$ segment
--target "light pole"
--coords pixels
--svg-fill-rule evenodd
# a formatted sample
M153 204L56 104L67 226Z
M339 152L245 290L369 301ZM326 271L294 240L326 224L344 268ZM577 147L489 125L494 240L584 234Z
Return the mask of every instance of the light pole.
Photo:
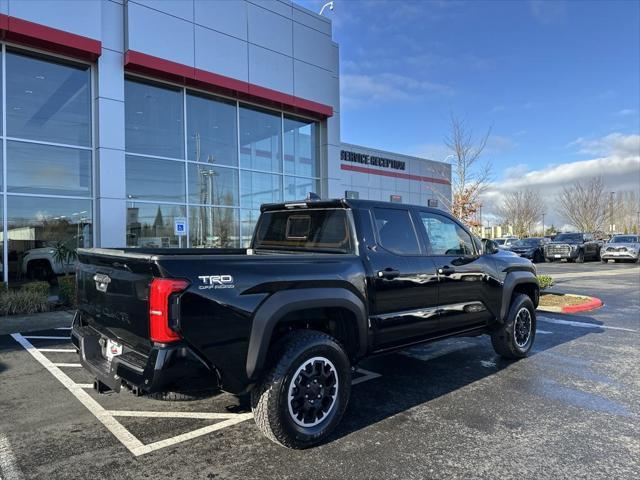
M544 238L545 234L545 218L546 212L541 214L542 216L542 235Z
M614 193L616 192L610 192L610 233L613 233L614 228L613 219L614 214L613 213L613 205Z
M330 1L323 5L319 13L320 17L322 15L325 9L325 8L329 7L329 10L332 11L334 10L334 1Z

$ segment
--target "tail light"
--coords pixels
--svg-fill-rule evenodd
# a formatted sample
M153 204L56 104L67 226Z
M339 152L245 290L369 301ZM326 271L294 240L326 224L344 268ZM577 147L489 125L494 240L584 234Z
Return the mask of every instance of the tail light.
M170 328L170 317L171 295L185 290L190 283L184 280L156 278L152 280L149 295L149 315L150 337L152 341L162 343L167 343L179 340L181 338L179 334Z

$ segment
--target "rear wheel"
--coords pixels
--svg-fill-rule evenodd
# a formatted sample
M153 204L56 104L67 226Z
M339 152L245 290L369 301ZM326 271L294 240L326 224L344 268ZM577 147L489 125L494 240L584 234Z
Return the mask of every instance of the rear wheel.
M290 448L301 449L309 447L322 441L329 435L340 421L346 408L350 394L351 376L349 359L338 342L328 335L317 331L299 330L289 334L277 345L273 353L273 363L261 382L252 392L251 402L256 424L265 436L276 443Z
M494 349L498 354L505 358L512 359L517 359L526 357L532 347L535 338L536 326L536 317L534 305L530 298L524 294L515 294L512 300L508 315L504 323L500 329L492 333L491 338Z

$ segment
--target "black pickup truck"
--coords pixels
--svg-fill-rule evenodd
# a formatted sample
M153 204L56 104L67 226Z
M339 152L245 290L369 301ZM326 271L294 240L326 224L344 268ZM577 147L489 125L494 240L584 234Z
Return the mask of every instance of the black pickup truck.
M213 386L238 395L249 393L256 423L268 438L286 447L305 448L324 440L341 419L349 399L353 367L365 357L447 337L489 334L496 353L513 360L526 356L534 343L539 288L532 262L499 250L492 241L479 241L451 216L437 209L361 200L324 200L264 205L249 249L80 249L77 277L79 307L73 322L72 337L84 367L94 374L96 389L118 391L124 387L139 395L191 391Z
M567 262L583 263L587 260L600 260L600 252L603 242L596 240L593 234L585 233L560 233L549 243L544 246L544 256L547 262L559 261L565 258Z

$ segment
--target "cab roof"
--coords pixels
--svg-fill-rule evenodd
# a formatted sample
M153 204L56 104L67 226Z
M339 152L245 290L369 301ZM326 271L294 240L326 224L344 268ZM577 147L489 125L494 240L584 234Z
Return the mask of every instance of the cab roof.
M313 200L303 200L277 203L263 204L260 209L261 212L301 208L363 208L367 209L376 207L381 208L397 207L418 208L441 213L444 211L436 208L410 204L374 200L350 199L341 198L339 199Z

